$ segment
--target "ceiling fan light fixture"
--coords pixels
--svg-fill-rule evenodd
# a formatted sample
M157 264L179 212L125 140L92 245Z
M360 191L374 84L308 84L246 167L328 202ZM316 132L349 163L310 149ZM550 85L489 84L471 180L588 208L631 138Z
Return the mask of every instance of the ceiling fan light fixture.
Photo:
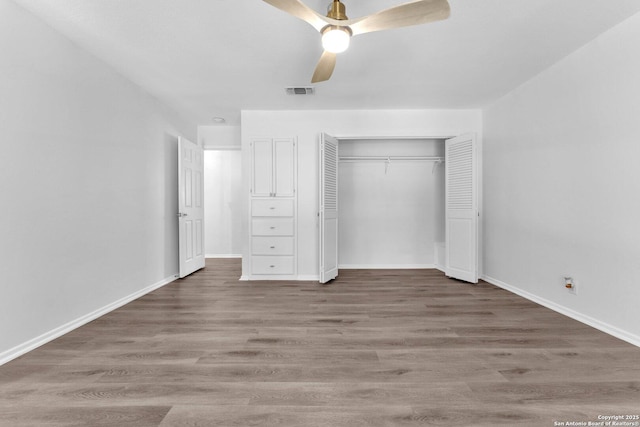
M450 15L450 6L448 0L411 0L406 3L391 7L357 19L349 19L346 14L346 8L341 0L331 0L325 17L305 4L303 0L262 0L270 5L306 22L321 33L324 50L317 64L311 79L312 84L326 81L331 77L336 65L337 54L347 50L352 36L390 29L412 26L447 19Z
M334 53L340 53L346 51L350 44L351 32L348 27L329 26L324 30L322 32L322 45L325 50Z

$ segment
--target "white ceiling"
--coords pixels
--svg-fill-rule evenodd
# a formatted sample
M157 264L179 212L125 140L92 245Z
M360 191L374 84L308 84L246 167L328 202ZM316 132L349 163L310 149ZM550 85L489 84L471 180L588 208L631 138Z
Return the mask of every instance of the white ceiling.
M316 63L322 51L319 34L309 25L259 0L14 0L155 96L200 124L211 124L212 116L224 116L229 124L239 124L241 109L294 109L477 108L492 102L621 21L640 10L639 0L450 0L452 13L448 20L420 26L361 35L354 38L348 51L338 56L338 64L331 80L316 85L316 94L312 96L288 96L284 87L308 85ZM344 0L350 19L400 4L406 0ZM307 5L324 12L330 0L306 0Z

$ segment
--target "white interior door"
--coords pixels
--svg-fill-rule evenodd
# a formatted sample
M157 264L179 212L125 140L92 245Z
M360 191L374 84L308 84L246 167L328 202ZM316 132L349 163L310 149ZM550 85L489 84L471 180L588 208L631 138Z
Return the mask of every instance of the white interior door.
M203 176L204 166L203 149L195 144L181 137L178 142L178 165L179 175L178 179L179 193L179 210L178 214L179 226L179 273L182 278L205 266L204 249L204 211L203 194L204 180Z
M446 258L445 275L473 283L478 283L478 197L477 160L475 136L470 133L454 138L445 141L445 161L446 175L445 182L446 204Z
M338 273L338 140L324 133L320 135L319 148L319 180L320 184L319 193L319 261L320 283L325 283L337 277Z

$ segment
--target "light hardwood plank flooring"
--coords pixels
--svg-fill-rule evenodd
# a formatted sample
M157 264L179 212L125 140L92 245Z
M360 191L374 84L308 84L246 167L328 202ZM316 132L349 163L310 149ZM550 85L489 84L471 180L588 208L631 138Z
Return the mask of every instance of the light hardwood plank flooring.
M0 367L0 426L419 426L555 426L554 422L597 421L599 415L640 414L640 349L486 283L472 285L449 279L436 270L347 270L327 286L312 282L239 282L240 260L208 260L206 269L157 290L34 351Z

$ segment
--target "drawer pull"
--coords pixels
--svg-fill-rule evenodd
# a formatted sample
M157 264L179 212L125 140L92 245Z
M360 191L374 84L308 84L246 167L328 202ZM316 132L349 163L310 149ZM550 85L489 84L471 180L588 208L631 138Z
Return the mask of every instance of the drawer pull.
M272 210L275 210L275 207L271 207L268 209Z
M276 227L275 226L271 226L270 229L274 230Z
M275 249L275 246L270 246L270 249Z
M276 266L274 265L270 265L270 268L274 268Z

